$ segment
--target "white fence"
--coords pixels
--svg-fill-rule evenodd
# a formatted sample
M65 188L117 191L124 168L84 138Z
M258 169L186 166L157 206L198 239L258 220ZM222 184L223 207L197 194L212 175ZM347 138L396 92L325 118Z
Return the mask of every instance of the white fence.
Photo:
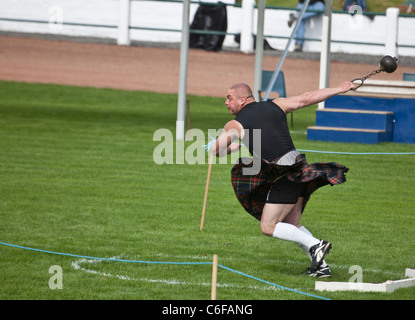
M143 41L179 43L181 39L182 1L161 1L131 0L129 7L130 14L126 17L127 9L122 10L122 0L0 0L0 31L62 35L68 36L105 38L117 40L121 43L131 41ZM339 52L378 55L384 55L386 51L385 45L387 41L388 29L386 15L376 15L371 18L360 14L353 16L347 13L332 13L332 35L331 52ZM274 49L284 50L292 30L287 24L289 16L294 10L279 8L266 8L264 31L267 40ZM398 56L415 56L415 17L405 16L398 17L397 34ZM223 46L237 48L239 44L234 41L234 34L241 33L243 24L241 7L231 4L227 7L228 29ZM305 38L310 40L305 42L304 51L320 52L321 44L319 40L321 36L322 16L308 20ZM122 21L129 22L128 35L129 39L121 40L120 36ZM193 2L190 7L190 18L191 22L199 4ZM253 33L256 33L256 21L257 11L253 10L254 18Z

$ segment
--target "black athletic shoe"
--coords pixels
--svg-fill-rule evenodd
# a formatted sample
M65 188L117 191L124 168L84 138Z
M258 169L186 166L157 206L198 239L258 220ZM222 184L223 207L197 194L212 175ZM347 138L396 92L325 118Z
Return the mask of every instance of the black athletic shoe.
M331 273L330 269L328 265L324 266L320 266L315 272L313 272L309 269L306 270L306 275L310 276L311 277L322 278L326 278L331 277Z
M311 255L312 261L310 268L309 268L311 272L315 272L320 266L324 258L329 252L331 248L331 243L327 241L323 240L319 240L321 241L317 244L311 247L309 251Z

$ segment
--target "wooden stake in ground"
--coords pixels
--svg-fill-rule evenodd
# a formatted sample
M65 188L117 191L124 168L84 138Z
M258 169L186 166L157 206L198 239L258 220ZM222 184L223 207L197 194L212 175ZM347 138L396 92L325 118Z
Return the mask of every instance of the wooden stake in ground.
M218 258L218 257L216 254L213 256L213 260L212 277L212 285L211 296L211 300L216 300L216 296L217 278Z
M205 214L207 201L208 191L210 179L212 163L213 159L213 153L211 152L210 151L209 164L207 178L205 190L204 200L202 212L202 216L201 221L200 230L202 230L204 225Z

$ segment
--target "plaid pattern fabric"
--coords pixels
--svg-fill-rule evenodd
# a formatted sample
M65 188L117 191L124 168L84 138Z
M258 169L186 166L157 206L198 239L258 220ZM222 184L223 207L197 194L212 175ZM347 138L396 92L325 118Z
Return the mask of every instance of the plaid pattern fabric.
M340 164L332 162L319 162L308 164L304 154L300 154L296 159L296 163L291 166L280 166L276 164L278 158L270 162L264 159L260 159L261 163L261 169L256 175L244 175L242 169L252 167L252 158L240 158L237 164L235 164L231 171L231 180L237 198L246 211L258 220L260 220L268 192L275 181L285 175L291 181L300 183L307 182L305 190L305 200L303 204L304 209L312 193L321 187L329 184L332 185L343 184L346 180L345 174L348 170L348 168Z

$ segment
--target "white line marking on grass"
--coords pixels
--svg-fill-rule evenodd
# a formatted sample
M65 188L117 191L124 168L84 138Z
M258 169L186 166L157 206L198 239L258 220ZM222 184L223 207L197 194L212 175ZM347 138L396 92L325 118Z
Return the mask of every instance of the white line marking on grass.
M111 277L126 281L136 281L154 283L158 283L166 285L175 285L198 286L205 286L210 287L212 283L208 282L190 282L186 281L161 279L143 278L137 278L130 276L115 274L99 271L81 266L81 264L88 264L92 265L97 264L102 262L102 260L88 259L82 258L71 263L74 269L88 273L107 277ZM246 289L264 291L283 291L283 289L272 286L244 286L227 283L218 283L216 287L235 289ZM118 256L109 258L110 259L120 259L120 257Z
M88 273L107 277L116 278L120 280L127 281L154 283L165 285L199 286L211 287L211 282L191 282L174 279L164 279L144 278L146 277L138 278L132 276L115 274L96 270L81 266L84 264L95 265L104 261L106 261L121 259L121 256L116 256L103 260L82 258L71 263L75 270L79 270ZM240 285L229 283L217 283L218 288L240 289L262 291L282 291L285 289L274 286L264 286ZM206 256L189 256L181 255L180 258L188 258L205 260L211 257ZM396 273L373 269L363 269L370 272L390 274L396 274ZM237 260L242 261L250 261L247 259L230 257L221 260L226 260L233 261ZM339 266L332 264L332 268L348 269L348 266ZM296 264L303 264L302 262L289 260L285 263ZM282 261L267 259L267 263L273 262L278 263ZM179 256L164 255L164 256L178 258ZM158 257L163 256L160 253ZM297 288L292 290L298 290Z

